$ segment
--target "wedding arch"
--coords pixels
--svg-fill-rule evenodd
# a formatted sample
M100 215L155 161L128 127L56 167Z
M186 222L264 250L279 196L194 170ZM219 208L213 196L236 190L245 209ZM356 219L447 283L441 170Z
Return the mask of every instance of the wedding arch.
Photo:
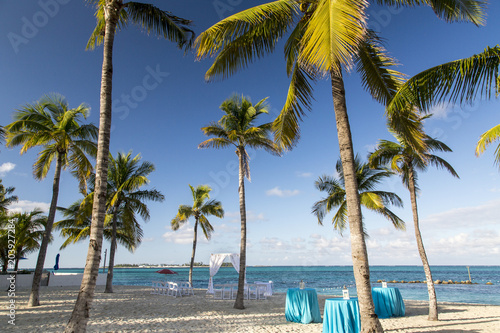
M210 275L209 282L207 290L207 293L214 293L213 286L213 276L215 276L225 259L229 257L231 263L235 269L238 274L239 272L239 254L235 253L222 253L220 254L211 254L210 261L210 269L209 267Z

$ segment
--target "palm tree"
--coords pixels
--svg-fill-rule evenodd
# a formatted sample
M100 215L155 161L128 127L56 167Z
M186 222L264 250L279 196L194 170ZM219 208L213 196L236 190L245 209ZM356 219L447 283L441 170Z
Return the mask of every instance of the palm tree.
M362 163L357 155L355 159L356 173L356 178L359 185L359 192L361 205L370 210L380 214L392 222L396 229L405 230L405 223L386 206L392 204L398 207L403 207L402 201L396 193L375 190L375 187L385 178L392 176L393 173L380 168L370 168L367 163ZM334 228L341 233L347 228L347 210L345 182L340 158L336 164L336 170L338 174L338 179L328 175L323 175L315 182L315 186L319 191L328 193L327 197L317 202L313 206L312 212L318 219L318 223L322 225L323 220L326 214L332 210L337 209L332 221Z
M224 19L201 34L196 41L198 58L217 56L206 74L206 79L225 78L244 68L255 59L274 51L279 39L291 31L285 46L286 69L291 81L285 105L275 122L274 129L281 148L291 148L299 138L299 122L304 114L303 106L307 109L311 107L312 93L311 83L324 76L330 77L340 152L345 180L354 274L357 288L363 332L382 332L383 330L375 313L371 292L368 257L363 233L361 211L355 174L354 155L350 127L348 119L342 70L356 64L364 86L376 99L384 104L389 101L401 82L401 74L389 68L395 63L384 52L373 33L368 33L366 27L366 11L369 1L333 0L278 0L248 9ZM373 0L378 4L405 6L430 5L437 15L447 21L470 21L478 25L484 23L485 0L442 0L424 1L402 0ZM397 129L408 138L416 136L414 146L422 142L418 130L411 126ZM398 121L400 117L405 117L408 109L398 109L402 114L392 113L390 119L394 126L409 123Z
M33 104L27 104L21 109L14 112L15 121L5 127L8 131L7 142L8 147L22 146L21 155L33 147L42 147L34 166L34 179L41 180L45 178L54 160L56 160L52 191L52 197L44 237L41 244L34 275L28 306L39 306L39 287L48 244L50 237L55 216L59 190L59 183L62 170L68 169L79 179L81 190L85 187L86 180L90 175L93 168L86 155L94 157L96 153L97 128L92 124L81 124L81 117L86 118L89 114L89 107L83 104L73 109L69 108L68 102L62 95L56 94L44 95L39 101Z
M380 140L375 151L369 156L369 162L373 167L384 165L400 175L402 181L410 193L415 233L418 251L422 261L426 277L429 299L429 320L438 320L437 302L432 274L425 250L420 231L417 204L417 194L418 190L417 181L417 171L425 171L429 165L431 165L442 168L450 172L454 176L458 178L458 175L450 164L438 156L431 154L432 151L452 152L450 148L442 142L425 135L424 140L426 151L422 152L415 151L401 136L395 135L397 142L385 140Z
M213 200L209 200L210 198L209 192L213 189L206 185L200 185L194 188L189 184L193 198L193 206L184 205L180 205L177 213L174 219L172 219L171 224L173 230L177 230L188 221L191 216L195 218L193 246L190 264L189 278L189 282L192 286L192 276L196 249L198 225L200 225L203 232L207 240L209 240L214 229L206 216L212 215L220 218L224 218L224 211L220 201Z
M244 178L250 179L249 157L246 148L249 147L255 149L262 148L275 155L279 155L280 152L278 148L270 138L272 123L266 123L255 127L255 121L259 115L268 113L268 107L265 103L266 97L253 106L249 98L236 95L234 95L222 103L220 108L225 114L217 123L213 122L208 126L201 128L205 135L214 137L199 144L199 148L214 148L218 149L233 146L235 147L239 162L239 195L241 226L240 257L240 261L238 285L238 290L234 307L238 309L244 309L244 303L243 303L246 261L246 210L245 197Z
M500 124L499 124L490 129L481 135L476 147L476 156L480 156L485 150L487 146L500 138ZM495 163L499 164L500 166L500 146L499 144L495 150Z
M18 197L15 195L10 195L15 191L15 187L8 187L6 188L2 183L2 179L0 179L0 213L6 213L7 211L7 206L8 206L12 203L18 201Z
M93 225L88 252L86 265L78 298L65 331L69 332L85 330L89 316L89 311L94 294L96 277L98 273L102 244L102 233L106 212L106 180L108 165L112 104L112 75L113 71L112 60L114 37L117 31L131 23L140 27L149 33L153 33L166 39L176 42L179 48L189 48L194 38L194 32L187 28L191 23L191 21L177 17L152 5L138 2L125 2L121 0L86 0L95 7L97 23L87 45L88 50L98 45L103 45L103 59L101 81L100 104L100 116L98 150L96 169L97 176L96 180L99 185L96 189L92 221Z
M67 208L58 207L58 211L60 211L65 219L59 221L54 223L54 230L60 230L60 235L66 239L59 249L65 249L68 245L77 243L89 238L90 235L93 193L89 193L86 197L75 202ZM133 252L142 241L143 233L141 226L137 223L135 227L131 228L124 224L119 216L117 223L116 234L116 241L127 249L128 251ZM113 229L111 225L112 215L108 214L104 223L103 234L104 238L111 242L113 235Z
M14 271L18 270L19 261L22 257L34 252L40 248L40 244L44 236L44 231L47 221L47 216L42 215L43 211L36 209L30 212L17 212L9 215L9 220L15 224L15 262ZM52 241L52 237L51 239L48 241Z
M144 201L149 200L161 202L165 199L162 193L154 189L150 190L139 190L151 181L147 178L155 169L154 165L147 161L141 163L141 156L139 154L132 158L130 151L126 154L118 153L116 160L111 154L109 158L108 181L109 185L107 190L109 203L108 214L112 214L112 234L106 286L105 292L112 293L112 280L113 276L114 260L116 248L118 220L120 217L124 226L133 230L138 224L135 215L137 213L147 222L150 217L149 210Z

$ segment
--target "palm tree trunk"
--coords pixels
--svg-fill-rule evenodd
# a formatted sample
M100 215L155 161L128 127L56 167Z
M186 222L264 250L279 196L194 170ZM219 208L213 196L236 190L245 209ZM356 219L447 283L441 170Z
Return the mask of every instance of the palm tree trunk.
M117 246L117 226L118 212L118 208L120 204L119 199L113 209L112 231L112 235L110 251L109 263L108 267L106 285L104 293L113 293L113 287L112 283L113 279L114 259Z
M62 162L63 154L58 153L55 170L55 173L53 181L53 192L44 234L40 247L36 266L33 279L31 292L28 303L28 307L40 306L39 297L39 291L42 273L49 241L50 241L52 228L55 217L56 210L59 191L59 185L62 166Z
M73 311L65 330L66 333L75 332L85 332L89 316L90 309L94 294L101 256L103 233L103 228L106 212L106 200L109 145L110 141L112 89L112 76L113 72L112 61L113 45L118 16L121 9L119 1L111 0L105 6L105 31L100 99L100 118L98 142L98 151L96 161L96 180L92 218L91 231L87 258L82 282L76 303Z
M190 265L189 278L189 282L191 285L192 287L192 279L194 262L196 249L197 241L197 230L199 219L199 217L195 217L194 233L193 246L191 260Z
M239 200L240 206L241 228L240 255L239 277L238 282L238 289L236 298L234 308L239 309L245 309L244 302L244 289L245 279L246 257L246 208L245 204L244 171L244 160L243 160L245 152L244 147L238 147L237 153L239 160Z
M423 266L426 278L429 298L429 311L428 320L437 321L438 319L437 297L436 296L434 284L430 267L426 254L420 231L419 226L419 220L418 215L416 195L414 174L413 170L410 170L409 177L409 186L411 201L414 224L415 234L417 245L418 250Z
M368 258L363 228L360 202L355 170L353 146L345 99L345 91L342 73L337 71L332 68L330 71L331 76L332 92L341 160L344 174L347 206L354 274L360 310L361 328L363 333L382 332L384 331L376 314L372 297L371 290L369 267Z

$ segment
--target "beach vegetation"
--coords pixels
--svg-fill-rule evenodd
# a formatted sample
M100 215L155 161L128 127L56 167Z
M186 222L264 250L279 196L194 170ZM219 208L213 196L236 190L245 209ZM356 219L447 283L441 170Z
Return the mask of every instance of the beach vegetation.
M424 141L426 149L423 151L416 151L411 145L406 142L404 138L395 133L393 133L397 141L381 140L379 141L374 152L369 157L369 162L372 167L376 167L385 166L399 175L404 185L409 191L416 239L418 251L423 265L426 277L429 296L429 320L438 320L438 315L437 300L430 265L426 253L420 230L417 203L417 195L419 190L417 182L418 178L417 171L421 172L426 170L430 166L434 166L449 171L453 176L458 178L458 175L451 165L443 159L431 153L434 151L449 152L453 151L447 145L440 141L432 138L424 134ZM422 117L417 120L420 122L427 117Z
M215 57L213 64L206 73L205 78L210 81L231 76L254 61L274 51L281 37L288 36L285 46L286 70L291 79L285 104L273 127L278 145L285 149L291 149L300 137L299 123L312 104L312 83L326 77L330 80L341 160L344 171L354 273L359 301L363 332L383 332L382 328L374 310L369 274L369 264L363 230L359 195L356 182L353 145L347 111L343 72L355 67L361 75L363 85L377 101L386 104L402 82L402 75L391 68L396 62L387 55L375 33L367 30L367 15L368 1L335 1L329 0L307 1L278 0L250 8L223 19L202 33L195 42L198 58ZM458 21L472 22L477 25L484 24L485 0L467 1L458 0L410 1L376 0L376 4L403 6L430 5L437 16L449 22ZM421 146L423 140L411 123L397 121L412 109L399 109L391 114L390 121L399 126L398 131L417 147Z
M270 112L265 98L254 104L251 103L250 98L234 94L220 105L220 109L225 113L218 122L213 122L202 128L203 134L214 137L199 144L198 148L213 148L217 149L233 147L237 149L235 152L238 157L239 165L239 185L238 190L239 196L241 227L240 254L238 289L234 307L235 309L244 309L244 292L246 261L246 245L247 231L246 214L245 191L245 177L250 181L250 159L246 148L259 149L263 149L274 155L280 155L280 149L273 141L271 135L272 123L265 123L260 125L256 125L257 118L261 115Z
M69 169L79 182L80 189L84 189L87 180L93 170L93 167L88 157L96 157L96 143L98 128L92 124L83 124L82 120L88 117L90 110L86 104L82 104L75 108L70 108L66 98L58 94L44 95L39 101L24 106L13 114L14 121L6 126L7 132L7 147L21 146L20 154L24 153L33 148L40 147L41 149L33 166L33 174L36 180L44 180L55 160L55 168L52 189L52 197L47 219L44 236L40 248L34 275L31 293L28 302L29 306L39 306L39 288L48 244L51 238L51 234L54 221L59 193L59 186L62 170Z
M112 82L113 70L112 59L115 34L132 23L146 32L176 43L179 48L186 50L190 48L195 34L189 27L192 21L181 18L150 4L135 2L125 2L121 0L86 0L89 4L95 7L96 26L89 39L86 49L93 49L99 45L103 45L103 55L100 96L100 119L96 168L96 184L94 206L92 217L92 226L84 275L76 303L65 331L67 332L84 331L87 325L98 272L102 247L102 233L106 212L106 194L108 161L111 132L112 97Z
M13 195L14 190L15 192L15 187L9 186L10 187L5 187L2 183L2 179L0 179L0 213L7 213L8 209L6 208L11 204L18 201L18 197L15 195Z
M403 203L400 197L396 193L386 191L376 190L376 187L385 179L395 174L383 168L370 168L368 163L363 163L357 155L355 158L356 176L360 198L361 205L366 208L383 216L389 220L397 230L405 230L405 222L387 207L393 205L397 207L403 207ZM315 183L315 186L319 191L328 193L326 197L318 201L313 205L312 212L317 218L319 224L323 225L323 221L326 214L336 209L335 214L332 219L333 228L341 234L348 226L345 184L344 176L340 158L336 164L335 169L338 177L334 177L329 175L321 175Z
M40 248L41 242L43 238L47 221L47 216L43 215L43 211L39 209L35 209L29 212L12 212L10 213L0 212L0 258L2 261L2 271L6 272L8 263L10 258L9 253L9 238L14 240L13 248L14 258L14 264L13 271L17 271L20 259L36 251ZM9 232L12 228L15 231L13 237ZM9 229L7 226L8 224L12 225ZM53 240L52 235L49 242Z
M192 286L193 269L197 243L198 226L200 226L206 239L209 240L214 229L207 217L212 215L220 218L224 218L224 211L221 202L216 200L210 200L210 192L212 189L207 185L199 185L195 188L189 184L193 199L193 205L180 205L176 215L171 221L171 226L174 231L178 230L183 225L188 222L189 218L194 217L195 221L194 226L194 231L192 253L191 255L189 275L189 282ZM204 265L200 261L197 266Z

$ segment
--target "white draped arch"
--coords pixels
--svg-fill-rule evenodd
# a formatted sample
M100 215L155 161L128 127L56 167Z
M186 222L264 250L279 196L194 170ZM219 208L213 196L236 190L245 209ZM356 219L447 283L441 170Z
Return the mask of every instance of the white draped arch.
M215 276L225 259L229 257L232 264L238 274L239 272L239 254L235 253L223 253L219 254L211 254L210 261L210 269L209 267L210 275L209 282L208 286L207 293L214 293L213 286L213 276Z

